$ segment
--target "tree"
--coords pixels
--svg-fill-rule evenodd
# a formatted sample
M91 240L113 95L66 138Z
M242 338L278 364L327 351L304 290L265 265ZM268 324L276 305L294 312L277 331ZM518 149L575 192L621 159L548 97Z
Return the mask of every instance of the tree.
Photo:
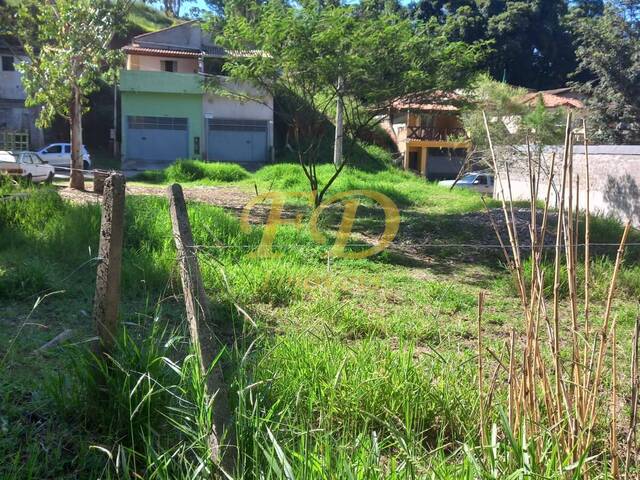
M343 169L345 163L336 166L333 175L324 181L318 177L316 167L320 159L320 148L333 134L331 123L338 97L344 106L345 138L352 143L359 130L380 122L380 117L397 97L412 94L425 98L433 95L436 90L453 90L466 84L481 54L481 46L448 41L442 36L427 31L424 24L416 25L391 12L373 16L359 16L356 8L348 6L318 8L314 7L290 8L282 3L274 1L258 7L259 11L253 22L241 15L228 15L223 33L217 41L232 51L259 50L254 55L233 55L225 65L226 73L236 80L249 83L273 95L280 108L276 111L289 131L289 141L309 182L316 204L320 203L327 190Z
M120 53L108 47L119 26L124 25L130 2L129 0L59 0L43 2L38 0L29 0L22 3L17 13L16 32L30 61L18 64L27 98L24 103L28 106L41 106L37 124L43 128L49 126L57 114L66 118L70 123L72 151L70 188L84 189L84 177L82 173L82 113L88 109L86 96L98 89L101 76L112 73L120 64Z
M178 18L180 15L180 10L184 4L193 2L193 0L141 0L145 3L150 4L154 4L159 3L167 16L170 16ZM199 12L196 6L191 12ZM209 2L210 0L206 0Z
M632 10L629 5L617 7L608 5L601 17L579 19L576 26L578 34L578 47L576 51L579 63L576 74L589 76L593 79L575 86L586 94L588 107L595 113L594 120L598 128L598 136L604 141L635 144L640 143L640 24L636 11Z
M483 65L495 79L507 81L512 84L536 89L561 87L566 82L568 74L574 70L576 62L573 50L573 37L566 20L568 9L568 0L420 0L410 7L415 18L428 22L434 22L442 26L449 40L470 42L483 41L490 42L494 51Z
M471 158L485 160L490 158L488 141L484 124L483 112L488 119L493 145L509 148L512 152L519 153L519 158L527 157L526 146L528 142L535 158L539 159L543 153L545 146L561 144L564 133L565 112L561 109L546 109L541 100L536 105L531 106L522 102L526 89L515 87L502 82L498 82L485 75L478 78L474 83L470 91L468 107L463 110L462 120L465 130L469 135L473 146L480 155L472 155ZM494 168L490 160L485 162L488 168Z

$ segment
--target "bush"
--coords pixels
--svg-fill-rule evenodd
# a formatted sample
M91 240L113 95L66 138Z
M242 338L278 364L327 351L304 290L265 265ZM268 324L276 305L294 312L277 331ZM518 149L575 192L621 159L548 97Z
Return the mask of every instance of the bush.
M177 182L188 182L200 180L208 180L214 182L230 182L239 181L249 177L250 174L242 167L236 164L230 163L207 163L195 160L179 160L165 169L165 176L168 181Z
M200 181L220 183L233 182L243 180L249 177L250 173L238 164L230 163L210 163L197 160L182 159L184 160L179 160L162 170L147 170L136 175L135 180L150 183L164 183L169 182L184 183Z

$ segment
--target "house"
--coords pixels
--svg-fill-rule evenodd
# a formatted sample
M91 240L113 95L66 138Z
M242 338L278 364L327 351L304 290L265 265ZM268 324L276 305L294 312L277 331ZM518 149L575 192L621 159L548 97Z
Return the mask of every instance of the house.
M222 68L230 53L213 43L197 21L190 21L158 31L137 36L123 50L126 55L126 69L122 70L120 78L121 108L121 148L124 169L162 168L180 158L196 158L210 161L235 162L251 167L256 167L271 160L273 155L273 97L248 85L238 84L222 74ZM257 52L233 52L234 55L251 55ZM205 87L205 81L214 87Z
M458 106L454 103L457 96L452 94L442 94L439 101L417 99L408 97L395 100L381 123L382 128L386 130L403 158L402 164L404 169L416 172L422 176L431 179L454 178L464 163L470 145L460 119Z
M37 108L25 107L25 101L26 95L22 85L21 75L16 69L16 65L20 62L28 60L17 43L6 37L0 37L0 149L14 149L18 150L39 149L44 145L44 135L42 129L36 127L35 122L39 112Z
M537 91L533 91L526 94L520 99L520 103L535 107L540 100L546 108L565 108L573 110L580 110L585 108L584 101L585 97L570 87L564 87L551 90Z

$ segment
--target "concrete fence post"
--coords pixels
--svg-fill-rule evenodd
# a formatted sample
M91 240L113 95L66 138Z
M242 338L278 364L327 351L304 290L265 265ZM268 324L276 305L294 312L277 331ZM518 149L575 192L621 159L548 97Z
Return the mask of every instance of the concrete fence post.
M100 240L98 254L100 259L97 269L96 287L94 300L93 317L98 336L100 341L99 350L105 352L111 351L116 341L118 322L118 312L120 297L121 268L122 258L124 223L125 191L125 180L123 174L113 173L105 180L100 231Z
M214 429L209 439L213 463L228 469L233 468L235 455L233 444L233 431L229 426L231 417L228 404L228 389L223 377L219 356L222 344L213 332L214 324L208 300L204 288L182 189L178 183L168 187L173 234L176 246L188 324L192 343L199 355L200 366L206 378L207 396L215 396L214 413ZM227 446L223 451L220 444L223 433L227 435Z

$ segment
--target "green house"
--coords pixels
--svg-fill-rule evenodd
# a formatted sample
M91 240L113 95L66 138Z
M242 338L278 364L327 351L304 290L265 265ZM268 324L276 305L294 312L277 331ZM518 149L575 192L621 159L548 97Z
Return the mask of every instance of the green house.
M239 84L222 75L222 69L227 53L220 47L213 44L198 22L192 21L162 30L137 36L123 50L127 57L126 69L122 70L120 78L122 134L121 150L124 170L161 169L178 159L195 158L210 161L239 163L251 168L271 161L273 154L273 100L271 96L248 85ZM241 101L224 93L240 91L246 100ZM205 89L205 83L215 84L216 88Z

